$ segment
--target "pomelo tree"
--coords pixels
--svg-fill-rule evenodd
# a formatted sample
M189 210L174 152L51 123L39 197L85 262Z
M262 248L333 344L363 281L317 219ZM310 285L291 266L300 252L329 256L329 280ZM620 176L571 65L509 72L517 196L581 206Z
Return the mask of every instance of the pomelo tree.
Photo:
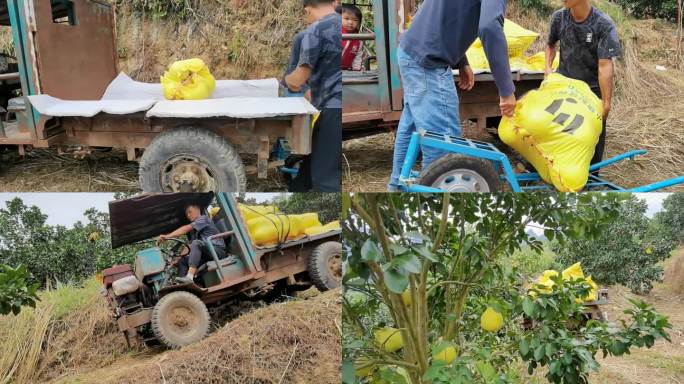
M624 197L616 194L555 195L533 194L359 194L343 196L345 259L343 318L343 381L379 383L494 383L518 382L521 364L527 364L530 374L544 366L544 375L552 383L586 383L589 372L598 369L595 354L621 355L634 346L651 346L657 337L667 337L668 320L643 303L636 303L629 315L633 321L615 326L584 319L584 300L592 288L583 278L567 281L558 275L551 288L530 284L509 264L510 256L524 246L541 253L542 242L527 231L534 226L547 238L563 244L571 238L598 238L607 223L615 218Z

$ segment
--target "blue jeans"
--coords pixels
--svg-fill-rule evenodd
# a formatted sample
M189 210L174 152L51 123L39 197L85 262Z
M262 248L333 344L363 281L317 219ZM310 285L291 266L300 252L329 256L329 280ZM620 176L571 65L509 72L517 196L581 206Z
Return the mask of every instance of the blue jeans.
M459 113L459 101L453 73L451 67L439 68L426 68L421 66L398 46L397 50L400 72L404 93L404 101L403 110L397 130L394 152L392 175L387 189L391 192L397 190L399 177L412 133L418 129L423 129L431 132L461 137L461 127ZM435 148L422 147L423 158L422 167L426 168L434 161L446 153Z

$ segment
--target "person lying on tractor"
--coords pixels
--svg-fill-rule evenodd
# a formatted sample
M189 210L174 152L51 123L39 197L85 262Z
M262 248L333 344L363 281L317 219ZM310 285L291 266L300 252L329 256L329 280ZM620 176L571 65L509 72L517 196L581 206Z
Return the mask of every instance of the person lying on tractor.
M564 8L555 12L552 16L550 30L545 51L545 75L553 73L552 64L556 56L556 46L560 40L560 60L559 73L567 77L586 82L597 96L603 100L603 129L592 160L591 165L602 161L604 152L606 135L606 122L611 109L614 81L614 59L620 56L621 48L615 24L611 18L591 5L589 0L563 0ZM598 171L593 173L598 176Z
M460 137L462 132L459 111L459 99L451 67L459 69L458 87L465 91L472 90L475 78L465 53L479 35L492 72L499 95L501 115L512 116L516 105L515 88L512 78L508 54L508 47L503 28L507 0L425 0L413 19L410 27L401 38L396 53L404 92L402 113L396 134L392 172L387 191L397 192L401 170L412 134L419 129ZM422 149L423 159L422 164L423 170L444 154L443 150L427 147Z
M170 233L160 235L157 242L159 244L165 241L169 238L176 238L187 234L190 243L188 251L172 261L172 265L177 266L178 274L177 281L181 283L193 283L197 269L203 264L213 259L206 242L209 237L221 233L211 219L206 215L201 214L200 207L196 204L190 204L185 207L185 214L190 223L182 226ZM221 238L216 238L211 241L219 259L225 257L226 253L225 241Z

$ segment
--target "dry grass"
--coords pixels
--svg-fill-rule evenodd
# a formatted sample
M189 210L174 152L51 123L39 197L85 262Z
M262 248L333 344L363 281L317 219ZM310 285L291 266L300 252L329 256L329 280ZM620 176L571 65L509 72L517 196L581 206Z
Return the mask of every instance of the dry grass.
M215 0L202 1L201 6L191 11L192 16L186 21L177 21L172 18L155 20L148 16L143 19L131 9L132 0L121 2L117 17L119 68L138 80L158 82L166 67L174 61L194 57L202 58L208 65L215 77L221 79L281 77L289 54L291 37L303 27L301 16L301 2L297 0L273 0L261 1L227 0L223 1Z
M593 3L600 6L616 21L624 50L624 55L617 63L616 92L607 130L606 158L636 149L645 149L649 151L648 155L607 168L601 175L625 187L634 187L655 182L684 174L684 109L681 101L684 97L684 71L677 70L676 41L676 31L673 24L654 20L629 20L615 5L602 0L594 0ZM393 138L388 134L361 139L352 140L344 144L343 170L345 175L343 185L344 189L350 191L383 191L391 173ZM507 16L526 28L538 32L541 36L530 49L530 53L541 51L545 43L544 36L548 35L548 18L522 9L516 1L510 1ZM465 137L483 140L472 131L465 130ZM655 70L656 64L665 66L668 70L664 72ZM684 185L668 189L672 191L684 191ZM560 8L560 2L555 0L550 3L556 8Z
M122 354L127 352L124 340L117 331L115 325L111 320L110 311L98 291L99 285L96 281L90 279L83 288L64 287L57 290L43 292L35 309L26 308L17 316L0 316L0 337L3 341L0 345L0 383L32 384L41 381L46 381L63 375L85 370L91 370L111 363Z
M76 159L70 154L60 155L53 149L35 149L27 152L25 159L19 159L14 152L3 156L0 151L0 192L139 192L138 179L138 163L127 161L125 151L116 149L109 152L96 152L86 159ZM267 179L258 179L255 174L248 175L247 187L249 192L261 192L282 191L288 189L280 174L275 170L270 170ZM255 156L243 155L243 162L247 165L256 163Z
M88 374L64 378L61 382L104 383L243 383L250 384L281 383L306 383L339 384L341 366L340 333L341 311L340 290L319 295L312 298L276 304L252 311L227 324L205 340L177 351L169 351L148 359L124 359L118 363Z

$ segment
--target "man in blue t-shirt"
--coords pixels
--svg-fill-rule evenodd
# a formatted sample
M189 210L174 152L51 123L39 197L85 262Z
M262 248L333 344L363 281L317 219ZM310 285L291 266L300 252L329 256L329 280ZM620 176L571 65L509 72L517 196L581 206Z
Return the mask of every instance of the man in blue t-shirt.
M592 6L588 0L564 0L564 9L556 11L551 18L551 22L546 51L546 75L553 73L552 64L556 56L556 46L560 41L560 60L559 73L567 77L586 82L597 96L603 100L603 129L592 160L591 164L601 162L604 154L606 131L606 121L610 112L613 92L614 78L614 66L613 59L619 57L621 53L621 48L615 24L610 17ZM599 175L597 170L594 174Z
M500 108L503 115L512 116L516 102L508 55L508 48L503 29L506 0L425 0L412 22L410 28L401 38L398 53L398 60L404 92L404 106L397 132L394 152L393 169L388 191L396 191L401 169L412 133L418 129L424 129L431 132L461 136L458 95L451 68L458 68L460 72L458 84L462 90L471 90L474 84L474 75L465 54L479 34L500 96ZM433 148L423 148L423 170L444 153L440 150Z
M159 236L158 243L164 242L169 238L176 238L180 236L187 235L190 242L189 251L179 258L172 261L172 264L177 266L178 272L178 276L176 280L182 283L193 283L196 272L199 267L208 261L213 260L207 245L209 237L221 233L211 219L206 215L202 215L200 208L197 204L188 204L185 209L185 214L190 223L180 227L174 231L168 234L163 234ZM223 238L216 238L211 241L219 259L225 257L226 253L226 246Z
M312 24L303 32L297 68L285 77L285 81L290 91L298 93L307 82L310 88L312 104L321 112L313 128L312 153L302 166L297 179L307 179L305 183L298 184L300 188L291 192L305 192L310 189L320 192L339 192L341 181L340 165L341 161L342 129L341 125L342 111L341 31L341 17L335 10L335 2L331 0L303 0L306 22Z

